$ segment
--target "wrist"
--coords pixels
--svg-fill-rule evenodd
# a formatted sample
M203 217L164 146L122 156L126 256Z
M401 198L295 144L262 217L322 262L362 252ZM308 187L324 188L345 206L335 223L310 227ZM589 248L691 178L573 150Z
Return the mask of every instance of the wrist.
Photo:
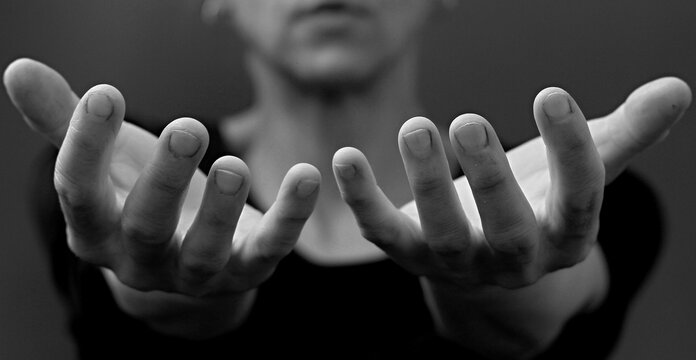
M575 315L593 310L600 306L606 296L608 289L608 273L600 247L596 246L584 261L570 268L560 270L548 274L532 285L517 289L508 289L492 286L464 289L457 287L456 284L433 281L426 278L420 278L425 297L439 335L493 359L524 359L535 355L547 348L560 333L566 322Z
M115 301L120 309L130 316L143 322L153 330L162 334L192 340L202 340L215 337L237 329L242 325L248 316L253 306L257 290L252 290L238 294L226 294L197 297L161 291L140 291L129 287L120 282L112 271L104 270L102 272L110 288Z

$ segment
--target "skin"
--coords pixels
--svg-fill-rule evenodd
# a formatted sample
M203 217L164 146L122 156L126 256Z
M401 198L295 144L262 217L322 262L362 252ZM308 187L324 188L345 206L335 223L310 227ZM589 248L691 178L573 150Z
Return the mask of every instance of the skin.
M363 88L368 86L411 47L435 6L430 2L417 0L355 1L334 2L350 8L341 15L319 15L312 13L322 1L224 0L217 2L218 12L227 13L238 32L248 44L248 53L255 61L259 61L293 81L294 85L306 88L333 87L342 92L351 87ZM330 5L331 1L322 2Z
M553 340L569 317L600 305L608 287L606 265L595 241L604 186L617 176L634 156L664 137L692 102L689 86L677 78L661 78L636 90L613 114L587 122L574 99L560 88L544 89L532 105L541 136L505 154L491 125L477 114L464 114L453 121L448 133L417 114L420 110L415 94L416 36L435 10L431 1L354 1L372 15L363 18L292 21L294 12L316 5L313 1L233 0L206 3L233 19L249 44L249 68L256 85L257 103L250 111L225 121L220 127L230 142L255 134L242 150L246 161L232 157L219 158L208 177L195 169L208 142L204 127L193 119L179 119L169 124L159 139L122 120L126 102L114 87L102 85L90 89L80 100L57 72L32 60L20 59L6 69L4 80L9 96L30 125L60 149L54 181L67 222L69 246L83 260L102 266L120 308L166 334L203 339L238 327L253 304L256 287L271 275L279 260L293 248L313 262L328 264L360 263L389 257L419 278L440 334L493 358L525 358L539 352ZM249 191L261 202L264 212L243 204ZM452 180L450 170L454 162L467 176ZM394 147L385 146L383 138L399 134Z

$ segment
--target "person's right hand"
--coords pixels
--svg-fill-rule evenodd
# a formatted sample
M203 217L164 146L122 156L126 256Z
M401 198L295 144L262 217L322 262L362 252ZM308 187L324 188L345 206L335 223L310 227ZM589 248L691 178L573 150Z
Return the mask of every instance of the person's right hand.
M178 119L169 124L158 138L134 125L123 121L126 103L117 89L107 85L94 86L79 100L61 75L44 65L28 58L12 62L4 74L4 82L11 99L29 125L60 149L56 163L54 181L66 222L68 246L79 258L102 268L116 300L122 310L164 333L191 338L206 338L234 329L240 325L251 308L256 288L271 275L280 260L291 251L316 202L320 177L318 169L306 164L299 164L288 171L275 202L265 215L245 204L249 188L249 172L243 161L231 156L222 157L214 163L207 178L197 167L208 146L208 136L203 124L189 118Z

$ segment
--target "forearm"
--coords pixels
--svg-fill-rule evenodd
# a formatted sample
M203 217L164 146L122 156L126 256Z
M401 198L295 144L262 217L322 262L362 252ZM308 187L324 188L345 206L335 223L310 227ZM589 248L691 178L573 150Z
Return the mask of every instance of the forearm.
M568 319L577 314L592 311L603 301L608 288L608 276L601 249L597 245L584 261L571 268L550 273L531 286L513 290L490 287L478 290L465 292L449 284L435 283L422 278L424 293L435 322L436 329L440 335L492 359L524 359L532 357L547 348L560 332Z

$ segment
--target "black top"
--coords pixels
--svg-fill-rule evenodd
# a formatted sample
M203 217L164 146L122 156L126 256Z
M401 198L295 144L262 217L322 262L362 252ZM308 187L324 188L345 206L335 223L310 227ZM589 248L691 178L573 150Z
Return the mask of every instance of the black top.
M272 277L260 286L252 314L240 329L216 338L203 341L189 341L160 335L118 309L99 269L76 258L68 249L64 222L52 181L56 150L47 151L36 168L41 170L31 191L35 219L51 261L54 282L69 311L70 327L81 359L126 359L133 355L155 356L159 359L244 358L278 355L305 358L392 358L397 356L447 358L457 355L467 359L480 358L435 335L431 318L424 302L418 279L388 259L372 263L347 266L320 266L309 262L294 252L283 259ZM611 284L608 296L602 306L592 313L578 316L571 320L551 347L538 359L603 359L608 357L619 339L627 310L653 266L661 247L662 221L657 200L650 188L633 173L626 172L606 188L600 223L599 240L608 264ZM215 159L227 154L217 129L210 129L210 147L200 166L206 173Z

